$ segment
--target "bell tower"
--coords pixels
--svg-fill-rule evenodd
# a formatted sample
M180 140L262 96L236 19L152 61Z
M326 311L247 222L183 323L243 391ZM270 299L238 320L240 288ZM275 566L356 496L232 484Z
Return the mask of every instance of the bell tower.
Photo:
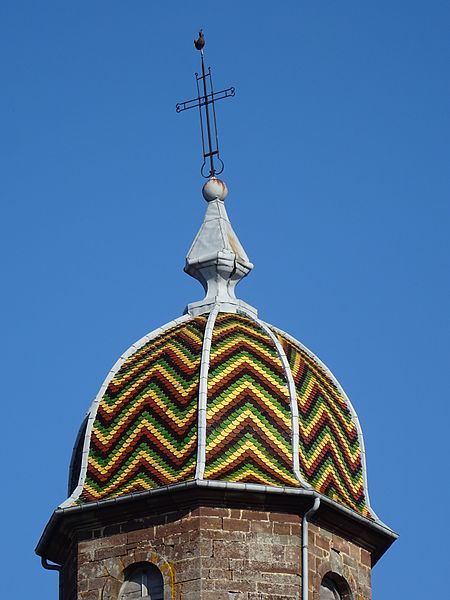
M254 268L229 221L226 209L227 185L217 177L223 170L216 125L215 101L234 95L234 87L214 92L211 73L204 65L205 39L201 31L194 47L200 52L201 74L196 74L197 98L177 105L178 113L193 107L200 111L204 184L202 192L207 205L204 219L186 257L185 272L201 282L206 296L188 305L183 315L142 337L123 353L107 376L81 426L70 467L68 498L52 514L36 549L44 567L59 572L60 600L304 600L371 600L371 569L398 536L378 518L369 501L363 437L357 414L338 381L317 356L292 336L259 318L258 310L236 296L236 285Z

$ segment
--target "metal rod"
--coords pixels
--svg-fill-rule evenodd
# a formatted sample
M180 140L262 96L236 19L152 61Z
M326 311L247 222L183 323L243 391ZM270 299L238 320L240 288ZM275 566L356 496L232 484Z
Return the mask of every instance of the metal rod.
M202 73L204 94L205 104L206 120L207 124L208 144L210 156L210 176L213 177L215 173L214 165L214 161L212 153L211 131L210 122L209 112L208 105L208 97L206 83L206 77L205 72L204 61L203 50L201 50L201 57Z
M198 97L197 99L198 101L199 112L200 120L201 134L202 152L205 159L204 135L203 121L200 99L199 78L196 72L196 81ZM205 161L204 161L202 166L202 170L205 163Z
M176 104L176 112L180 112L201 106L205 106L204 97L199 95L197 98L192 99L188 101L182 102ZM217 100L218 100L232 96L235 96L235 87L231 87L226 89L215 92L209 93L207 96L209 102L212 103ZM203 77L198 77L197 84L199 80L203 79Z
M219 153L219 148L218 135L216 119L215 107L214 100L212 103L213 118L214 124L215 137L217 154ZM209 68L209 74L210 80L211 90L213 93L213 82L211 72L211 68Z

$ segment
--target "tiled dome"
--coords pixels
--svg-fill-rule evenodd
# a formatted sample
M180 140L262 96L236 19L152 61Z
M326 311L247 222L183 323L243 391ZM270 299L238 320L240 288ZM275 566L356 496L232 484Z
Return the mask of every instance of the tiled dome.
M205 315L183 317L146 336L127 351L112 369L92 406L75 452L71 479L74 489L65 505L91 502L196 479L280 487L311 488L337 502L366 516L371 516L366 494L363 443L355 413L337 381L312 353L294 339L250 315L214 311Z
M202 283L206 292L205 298L188 306L186 315L147 335L129 349L117 362L97 395L80 432L71 464L70 496L61 506L90 503L189 482L211 486L228 486L232 489L278 491L309 490L369 518L375 518L368 501L362 435L355 412L337 381L321 362L299 342L258 318L256 310L235 296L234 287L253 267L229 223L222 196L213 197L214 190L224 188L209 180L206 216L187 256L185 270Z

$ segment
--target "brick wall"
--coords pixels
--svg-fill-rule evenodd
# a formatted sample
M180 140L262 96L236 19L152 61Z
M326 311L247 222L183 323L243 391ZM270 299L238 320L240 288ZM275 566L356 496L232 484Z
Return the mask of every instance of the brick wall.
M122 523L115 527L92 532L78 543L78 588L76 598L80 600L117 600L123 580L123 571L130 564L142 561L154 562L162 571L165 582L165 600L299 600L301 596L301 517L297 515L239 509L201 507L186 513L172 513L147 518L136 523ZM354 600L370 600L370 555L355 545L311 524L310 529L310 600L319 600L318 592L322 576L329 571L337 572L348 580L354 594ZM74 600L72 595L63 595L63 600Z
M349 541L311 523L309 527L309 591L311 600L320 600L320 583L324 575L329 572L333 572L342 576L348 583L354 600L371 600L371 557L368 551Z
M200 508L202 541L201 568L201 600L298 600L301 582L300 575L300 520L298 516L292 515L235 509L216 509Z

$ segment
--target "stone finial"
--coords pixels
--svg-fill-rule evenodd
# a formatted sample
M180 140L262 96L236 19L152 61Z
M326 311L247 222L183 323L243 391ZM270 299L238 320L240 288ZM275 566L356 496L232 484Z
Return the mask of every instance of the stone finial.
M220 200L223 202L226 198L228 194L228 189L225 183L221 180L215 177L211 177L205 184L202 189L202 193L204 198L208 203L214 200Z
M225 208L224 201L228 193L227 185L219 179L212 177L205 184L202 191L204 197L208 204L203 222L186 258L185 272L200 281L206 293L205 299L188 305L187 312L194 315L201 314L209 311L214 304L222 304L225 311L236 312L240 306L246 310L256 314L256 310L237 298L235 294L235 288L238 282L252 270L253 266L232 228Z

